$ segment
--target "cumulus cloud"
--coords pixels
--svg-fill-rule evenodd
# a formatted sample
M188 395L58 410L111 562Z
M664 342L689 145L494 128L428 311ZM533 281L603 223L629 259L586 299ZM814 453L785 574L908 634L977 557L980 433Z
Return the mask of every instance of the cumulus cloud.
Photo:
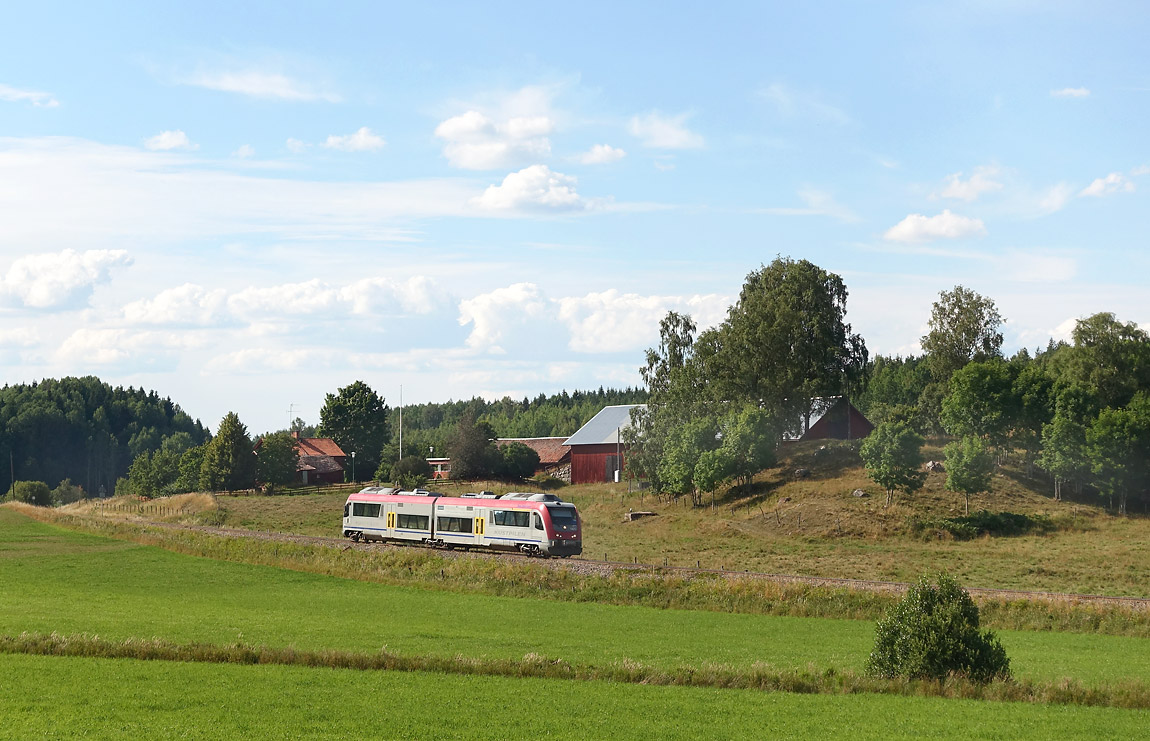
M1038 213L1043 215L1057 212L1063 208L1073 195L1074 191L1070 185L1064 183L1060 183L1047 189L1039 194L1036 200L1036 206Z
M1099 197L1122 192L1133 192L1136 185L1119 172L1113 172L1102 178L1098 178L1080 192L1079 196L1086 196Z
M14 349L34 347L40 344L40 340L37 333L26 327L18 327L14 328L6 328L0 329L0 349Z
M83 253L68 249L61 252L31 255L17 259L0 281L0 296L8 302L36 309L60 309L73 308L85 302L96 285L108 281L113 268L127 266L132 262L125 250L88 250Z
M546 165L533 165L517 172L508 174L499 185L490 185L475 201L482 208L496 210L539 209L554 210L577 210L587 208L588 204L575 191L576 178L550 170Z
M381 150L385 145L385 140L380 136L375 134L367 127L362 127L355 132L347 135L329 135L322 146L328 148L346 152L371 152Z
M516 116L498 122L475 110L470 110L462 114L446 119L435 128L435 136L445 141L443 152L452 166L464 169L483 170L512 166L527 161L540 159L550 155L551 149L549 134L554 130L554 121L546 115Z
M36 91L19 89L5 84L0 83L0 101L23 103L29 103L34 106L39 107L56 107L60 104L57 99L49 93Z
M836 202L831 194L814 188L804 188L798 192L798 196L804 203L805 207L775 207L764 209L765 212L773 215L794 216L828 216L844 222L856 222L860 219L849 209Z
M1072 88L1069 87L1055 90L1051 90L1050 94L1052 97L1071 98L1082 98L1090 96L1091 92L1090 90L1084 87Z
M502 354L506 351L500 344L510 329L520 330L532 320L541 317L544 313L547 305L536 285L531 283L519 283L460 301L458 322L462 326L473 325L465 344L471 349L496 354Z
M960 172L949 175L944 179L944 186L940 194L944 198L958 199L968 202L976 201L983 193L1003 190L1004 185L993 178L999 174L999 169L995 166L981 166L975 168L970 177L964 181Z
M233 152L233 156L244 159L254 156L255 150L250 144L243 144Z
M919 214L911 214L887 231L884 236L887 240L911 243L925 242L940 239L952 239L986 235L986 228L980 219L961 216L946 209L940 214L929 217Z
M702 136L688 129L685 125L691 114L683 113L672 116L665 115L658 111L652 111L645 114L633 116L628 127L631 134L640 140L645 147L660 149L690 149L704 147L704 140Z
M239 71L224 71L200 72L179 81L185 84L220 91L236 93L263 99L303 102L323 101L330 102L338 102L342 99L336 94L328 91L318 90L307 84L283 74L250 69Z
M181 286L162 291L153 298L135 301L123 306L124 319L133 324L176 325L203 326L217 324L224 320L226 312L226 292L222 289L211 290L199 285L188 283Z
M294 138L289 138L286 140L285 145L288 150L294 153L301 153L307 150L309 145L304 141Z
M659 321L672 309L690 314L700 328L714 326L721 321L730 303L730 297L714 295L696 295L688 297L662 296L646 296L630 293L622 294L613 288L607 291L558 299L558 318L567 325L570 332L569 349L585 353L608 353L638 350L657 341Z
M191 142L186 133L181 130L164 131L150 138L145 141L145 147L150 150L157 151L182 150L193 150L198 148L198 145Z
M583 164L605 164L615 162L622 159L626 154L623 149L604 144L598 144L593 146L586 152L582 153L579 157L579 161Z

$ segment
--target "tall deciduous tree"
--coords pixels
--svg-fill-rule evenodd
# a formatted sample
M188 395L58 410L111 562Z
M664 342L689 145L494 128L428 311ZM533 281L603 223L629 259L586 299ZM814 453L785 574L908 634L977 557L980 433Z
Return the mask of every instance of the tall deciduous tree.
M1004 321L992 300L958 284L952 291L943 291L932 307L928 333L921 338L921 345L928 358L932 373L937 380L944 383L949 380L953 373L971 361L982 361L999 356L1003 339L1000 329Z
M1087 431L1087 444L1098 486L1102 492L1118 498L1118 512L1126 515L1128 498L1131 492L1143 492L1150 482L1150 395L1139 393L1127 408L1119 409L1104 409Z
M474 479L492 475L495 471L500 458L495 445L495 432L487 422L477 422L471 417L466 417L460 420L455 430L448 440L447 451L451 461L452 477L460 479Z
M886 505L893 503L895 492L900 490L909 495L923 486L926 475L922 469L923 461L921 450L924 440L904 422L887 422L876 427L860 446L860 454L868 475L886 491Z
M978 436L986 438L992 445L1001 448L1005 443L1012 423L1016 416L1012 373L1009 365L1001 360L995 359L990 361L969 363L955 372L950 380L949 391L942 404L942 421L948 433L958 436Z
M223 419L215 436L205 447L204 456L201 468L201 484L210 490L234 491L253 487L255 478L256 458L246 427L235 412L229 412Z
M967 435L960 440L948 444L945 448L947 476L946 485L947 490L963 493L964 499L964 513L969 515L969 502L972 494L989 491L994 464L993 459L982 438L972 435Z
M299 455L295 440L289 433L279 432L262 437L256 453L256 480L273 491L275 487L291 484L295 480Z
M379 396L364 382L356 381L348 386L339 389L337 394L327 394L320 415L319 434L332 438L346 453L356 452L357 458L356 470L369 475L375 471L379 464L382 449L389 439L388 409L383 398Z
M810 414L812 397L844 394L861 386L868 354L863 340L845 320L848 291L841 278L807 261L781 257L747 276L739 298L710 342L700 343L697 353L704 359L707 382L725 401L756 402L789 416Z

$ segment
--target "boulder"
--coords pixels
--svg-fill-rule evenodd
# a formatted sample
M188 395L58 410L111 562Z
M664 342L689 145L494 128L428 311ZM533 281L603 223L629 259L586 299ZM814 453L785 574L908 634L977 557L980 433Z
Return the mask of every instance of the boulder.
M852 492L852 496L860 498L868 497L869 495L867 492L861 489L856 489Z
M805 468L798 468L794 470L793 476L795 480L809 477L810 474L810 470Z

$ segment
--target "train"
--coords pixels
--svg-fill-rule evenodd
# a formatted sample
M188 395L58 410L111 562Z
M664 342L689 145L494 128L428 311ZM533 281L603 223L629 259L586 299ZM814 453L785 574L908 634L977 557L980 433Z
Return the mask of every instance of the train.
M442 548L517 551L533 556L565 558L582 554L581 520L575 505L562 500L553 494L535 493L511 493L498 497L489 492L452 497L424 490L404 491L378 487L368 487L348 496L344 508L342 528L343 536L354 541L386 541L416 543Z

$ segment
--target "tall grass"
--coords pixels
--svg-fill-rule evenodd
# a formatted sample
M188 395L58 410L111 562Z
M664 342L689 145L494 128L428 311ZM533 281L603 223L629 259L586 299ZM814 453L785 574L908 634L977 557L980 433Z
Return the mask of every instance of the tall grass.
M423 671L450 674L599 681L632 684L778 691L807 694L855 694L860 692L893 695L1141 709L1150 708L1150 685L1139 680L1088 687L1070 679L1053 682L1001 680L977 684L957 674L938 681L875 678L837 670L779 670L761 662L745 668L716 664L660 668L625 659L602 665L575 663L531 653L517 659L402 655L384 650L369 653L335 650L303 650L242 644L177 643L155 639L106 640L95 636L26 633L0 636L0 652L10 654L160 661L301 666L374 671Z
M362 551L337 544L317 545L251 538L226 537L197 531L158 528L139 522L81 517L41 508L19 506L19 511L41 521L186 554L255 565L266 565L385 584L467 593L565 601L784 616L877 620L899 595L715 573L688 574L649 568L617 569L608 573L580 573L570 568L479 556L449 558L428 549L400 548ZM1150 612L1118 604L1090 604L1064 600L1011 600L979 599L984 626L1001 630L1054 631L1150 638Z

